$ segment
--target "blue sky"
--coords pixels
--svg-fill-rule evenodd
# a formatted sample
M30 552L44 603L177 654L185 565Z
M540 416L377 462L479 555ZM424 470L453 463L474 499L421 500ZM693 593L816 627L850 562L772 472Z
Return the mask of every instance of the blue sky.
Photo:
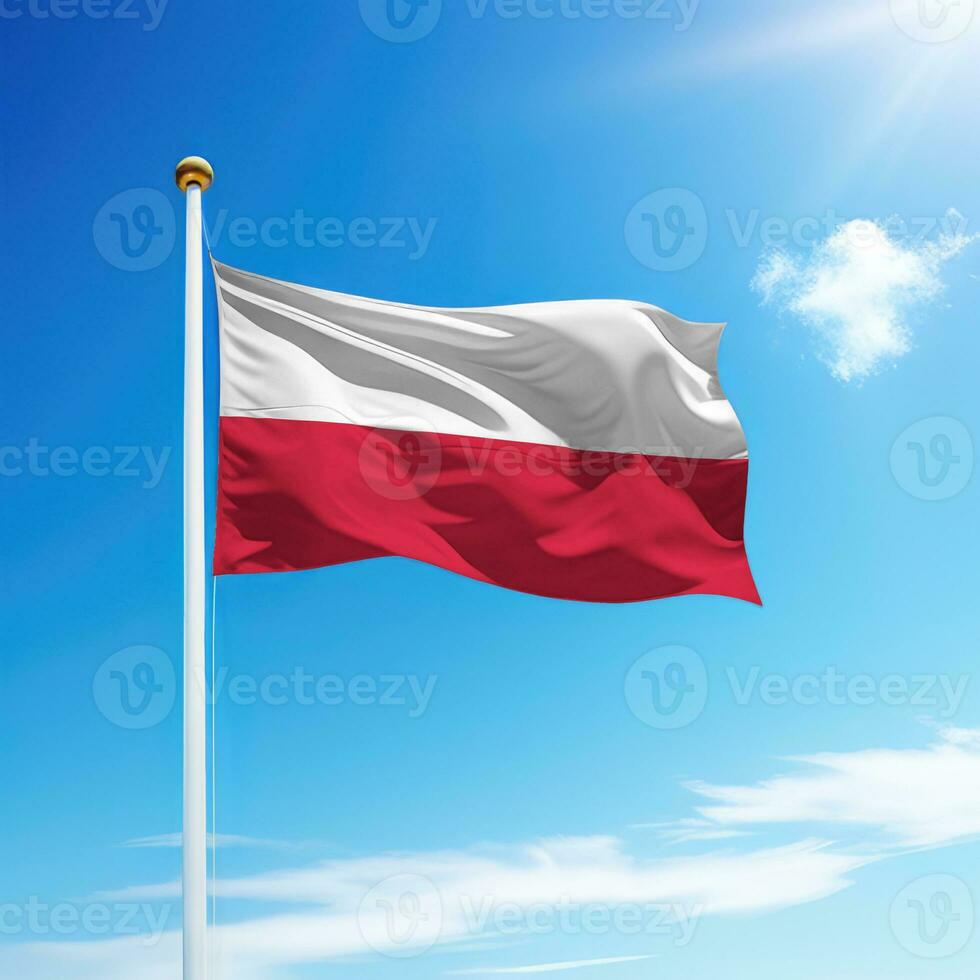
M732 2L395 4L393 22L382 3L61 4L4 1L3 24L5 308L3 473L5 653L0 662L6 804L0 811L0 977L158 980L175 975L179 918L180 720L174 703L180 656L181 201L172 167L187 152L208 156L218 176L203 200L215 255L237 267L337 290L431 305L478 305L564 298L627 297L653 302L693 321L729 321L721 352L721 379L746 429L752 463L746 539L765 608L700 596L625 607L588 606L517 595L403 560L218 582L216 719L219 975L254 980L558 973L614 980L702 977L974 978L980 953L973 927L980 806L980 693L976 688L976 387L978 290L976 93L980 19L964 4ZM638 677L680 662L694 682L675 715L659 712ZM209 408L216 412L214 298L207 297ZM684 234L655 244L649 215Z

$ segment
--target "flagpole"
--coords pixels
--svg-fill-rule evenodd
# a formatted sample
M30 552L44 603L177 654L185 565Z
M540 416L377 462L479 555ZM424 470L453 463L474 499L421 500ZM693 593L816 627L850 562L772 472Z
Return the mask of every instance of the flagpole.
M211 165L199 157L187 157L176 168L176 182L186 196L183 507L184 607L183 672L183 817L182 842L183 950L183 980L207 980L207 813L205 640L206 636L204 482L203 264L201 195L214 180Z

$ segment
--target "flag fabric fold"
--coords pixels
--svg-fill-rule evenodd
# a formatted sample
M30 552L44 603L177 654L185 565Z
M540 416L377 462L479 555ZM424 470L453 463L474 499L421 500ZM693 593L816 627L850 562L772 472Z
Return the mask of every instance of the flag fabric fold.
M300 570L384 556L410 557L498 586L558 598L617 603L704 592L759 602L745 552L743 534L748 458L742 429L717 380L717 354L722 325L689 323L642 302L594 300L464 309L429 308L362 298L260 277L214 262L220 324L221 402L216 574Z

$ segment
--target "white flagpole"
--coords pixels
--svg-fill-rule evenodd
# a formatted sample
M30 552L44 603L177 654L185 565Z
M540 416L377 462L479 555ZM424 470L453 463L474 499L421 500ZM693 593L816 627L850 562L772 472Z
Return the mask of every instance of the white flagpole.
M183 500L184 551L183 798L182 858L183 932L183 980L207 980L207 809L205 641L206 637L204 479L203 265L201 193L209 187L213 179L212 167L200 157L187 157L177 165L176 182L186 195L186 235Z

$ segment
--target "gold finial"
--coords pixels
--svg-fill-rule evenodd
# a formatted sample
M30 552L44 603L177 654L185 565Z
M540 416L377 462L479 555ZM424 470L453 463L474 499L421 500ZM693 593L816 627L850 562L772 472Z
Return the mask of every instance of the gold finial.
M207 190L212 184L214 175L213 170L209 162L200 156L190 156L181 160L176 167L175 177L176 183L181 191L186 191L190 185L195 184L199 185L202 191Z

